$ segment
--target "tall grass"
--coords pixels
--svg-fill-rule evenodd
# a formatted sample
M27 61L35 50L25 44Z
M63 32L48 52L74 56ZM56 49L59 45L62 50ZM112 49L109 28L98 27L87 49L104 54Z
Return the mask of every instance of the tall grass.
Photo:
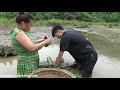
M41 20L35 21L35 24L34 22L33 27L36 26L34 27L45 26L51 26L58 25L69 26L73 26L84 27L88 26L88 27L92 25L97 25L108 26L108 28L111 24L112 28L114 26L115 27L119 27L120 25L118 22L113 23L99 22L85 22L81 21L81 22L77 20L65 20L55 19L51 19L49 20ZM0 18L0 28L11 28L15 27L16 24L15 19L11 18L13 19L4 18Z
M15 24L15 19L2 18L0 18L0 24Z
M47 20L35 21L37 22L33 25L36 26L50 26L59 25L68 26L66 25L73 26L79 26L80 27L85 26L89 23L85 22L80 22L77 20L65 20L53 19L49 19L51 20Z

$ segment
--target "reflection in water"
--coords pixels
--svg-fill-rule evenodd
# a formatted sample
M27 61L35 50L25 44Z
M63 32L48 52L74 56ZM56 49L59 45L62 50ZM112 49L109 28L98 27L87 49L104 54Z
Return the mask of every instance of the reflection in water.
M50 56L54 62L59 52L59 45L54 44L47 47L43 47L41 50L37 51L39 52L40 59L40 62L47 60L47 57ZM63 57L66 62L73 63L74 61L73 57L67 52L64 52L64 53Z
M18 56L13 56L11 57L6 57L8 58L0 57L0 64L3 63L1 64L7 65L8 62L11 66L13 64L13 60L18 58L16 57Z
M111 58L116 58L116 60L120 60L120 43L114 42L111 41L100 36L93 34L87 33L83 33L90 41L99 52ZM108 60L113 60L111 59L110 59Z
M99 54L99 57L97 62L93 70L93 78L120 78L120 61L112 62L117 59L113 58L112 57L112 61L111 58L105 56L101 54Z
M0 57L0 78L16 78L17 68L16 69L17 65L17 57L15 56L11 57L3 58L5 57Z

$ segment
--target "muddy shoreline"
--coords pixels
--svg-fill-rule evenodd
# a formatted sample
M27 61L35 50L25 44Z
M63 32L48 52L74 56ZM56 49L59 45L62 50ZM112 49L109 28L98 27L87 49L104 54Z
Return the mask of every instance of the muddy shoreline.
M77 28L74 26L68 26L64 28L66 29L71 30L75 29L73 30L78 30L78 31L90 33L98 35L106 39L111 40L111 41L120 43L120 29L118 28L110 28L103 26L92 26L88 28ZM52 40L54 44L54 40L52 39L54 39L51 35L51 31L52 27L35 27L31 28L31 29L29 33L33 40L38 40L36 39L43 38L45 36L49 36ZM0 46L3 45L11 46L11 31L13 30L7 29L3 29L1 30L0 31L0 39L1 43L0 41Z

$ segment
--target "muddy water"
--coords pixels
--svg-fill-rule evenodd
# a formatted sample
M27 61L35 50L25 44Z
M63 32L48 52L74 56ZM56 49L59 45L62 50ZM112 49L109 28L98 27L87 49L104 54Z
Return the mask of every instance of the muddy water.
M16 69L17 65L17 57L8 57L6 58L0 57L0 78L16 78L17 68Z
M93 33L86 32L82 32L82 34L83 34L91 41L98 53L98 60L93 70L93 78L120 78L120 48L120 44L116 42L114 42L103 37L95 34ZM3 78L9 77L10 78L16 77L17 57L8 57L6 58L0 57L0 77ZM55 39L50 46L46 47L44 47L40 50L37 52L39 52L40 62L46 60L47 60L47 56L51 56L51 57L54 61L59 51L59 40L57 39ZM31 30L31 35L35 37L32 38L36 39L39 36L49 35L50 37L50 31L51 27L47 28L42 28L42 30L38 28L33 28L33 30ZM71 55L67 52L65 52L63 57L65 61L72 63L74 62L74 60ZM36 37L33 33L32 33L35 29L37 33ZM51 39L53 39L52 36Z

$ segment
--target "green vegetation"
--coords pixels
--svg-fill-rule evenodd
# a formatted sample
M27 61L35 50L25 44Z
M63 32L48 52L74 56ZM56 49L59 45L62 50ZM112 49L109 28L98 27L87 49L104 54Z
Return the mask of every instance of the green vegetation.
M31 13L34 18L35 22L34 26L52 26L57 24L66 25L79 26L83 27L81 26L86 26L87 28L87 25L98 25L111 26L109 27L114 26L119 26L120 18L120 12L28 12ZM2 28L2 26L5 27L11 27L13 26L14 28L15 22L15 18L18 13L19 12L0 12L0 24Z
M76 73L74 74L76 78L81 78L81 75L78 73Z

